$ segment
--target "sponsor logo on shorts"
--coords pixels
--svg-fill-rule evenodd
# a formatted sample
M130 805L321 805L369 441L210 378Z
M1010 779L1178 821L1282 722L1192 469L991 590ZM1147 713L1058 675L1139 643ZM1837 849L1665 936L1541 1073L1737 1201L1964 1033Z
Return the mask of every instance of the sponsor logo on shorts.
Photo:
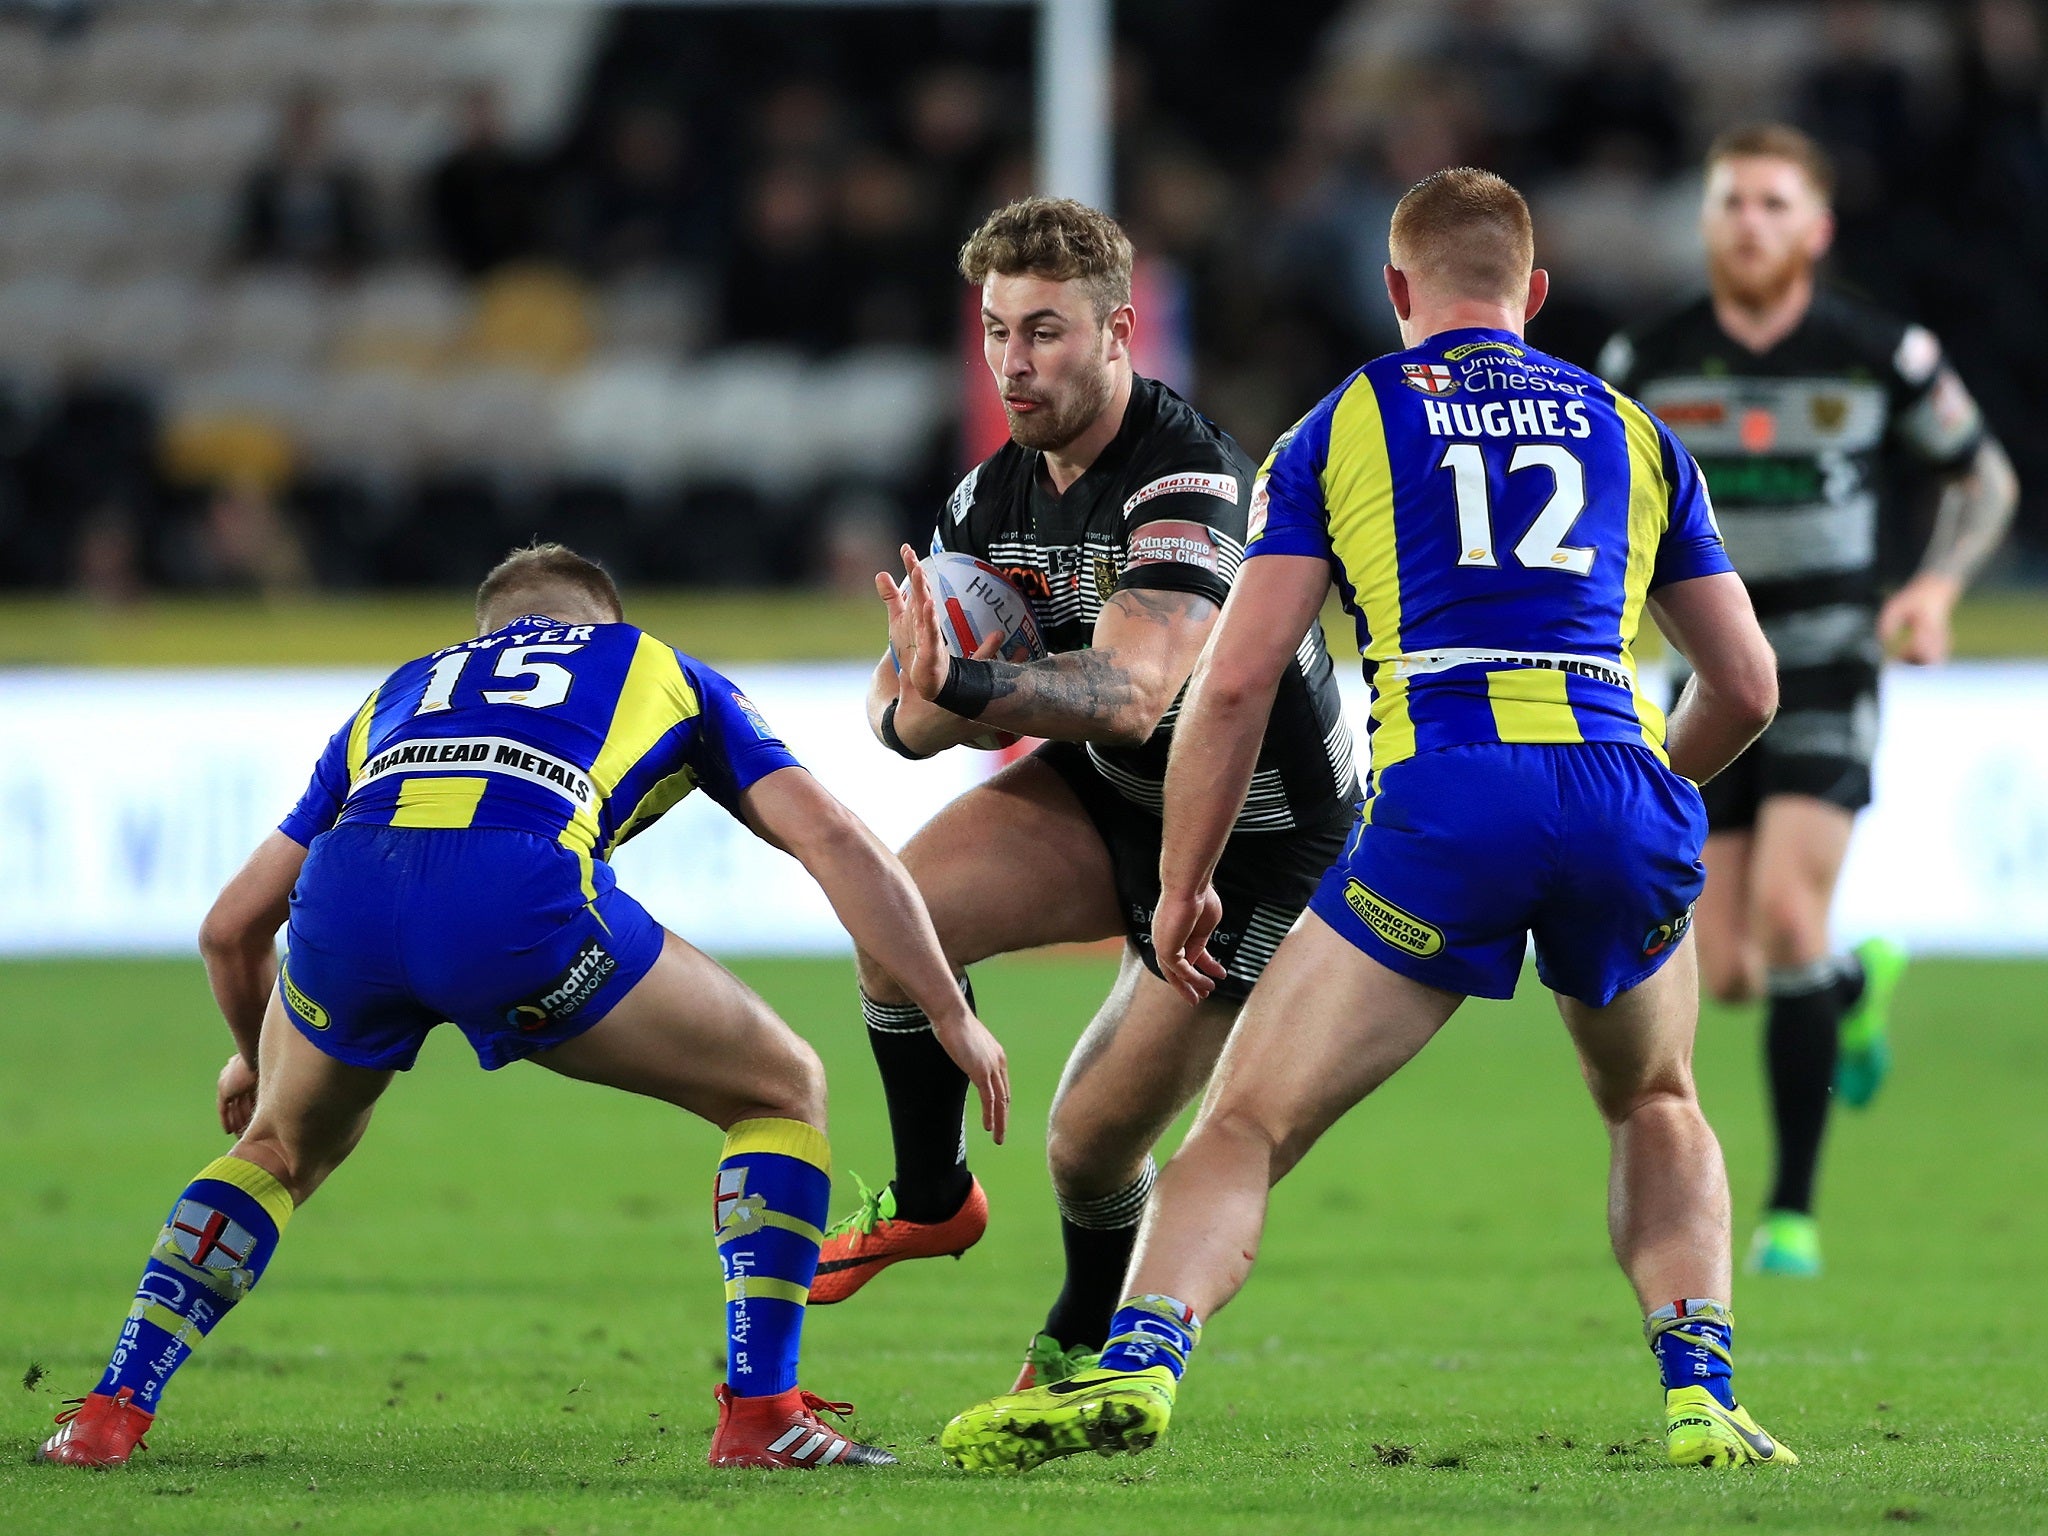
M589 939L579 950L568 968L538 995L514 1006L507 1011L506 1022L528 1033L544 1027L551 1021L572 1015L587 1003L618 967L618 961L595 939Z
M280 986L288 1007L313 1029L324 1031L330 1027L330 1019L327 1011L303 992L292 980L287 966L280 968Z
M1653 927L1646 936L1643 946L1644 957L1654 957L1677 943L1688 932L1693 920L1693 908L1690 906L1676 918Z
M1429 957L1437 954L1444 948L1444 938L1440 930L1381 897L1354 878L1348 881L1344 893L1347 904L1376 935L1394 947L1419 957Z

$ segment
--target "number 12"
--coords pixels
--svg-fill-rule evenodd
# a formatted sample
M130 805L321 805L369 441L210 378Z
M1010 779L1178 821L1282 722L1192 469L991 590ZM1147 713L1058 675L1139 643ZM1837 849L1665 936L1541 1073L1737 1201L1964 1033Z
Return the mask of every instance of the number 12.
M1590 573L1596 554L1595 548L1564 546L1563 540L1585 508L1584 468L1567 449L1554 444L1519 444L1507 466L1510 474L1532 467L1549 468L1553 477L1553 492L1513 551L1519 563L1533 569L1558 569L1582 576ZM1453 472L1460 543L1459 566L1496 567L1485 464L1480 444L1451 443L1446 448L1438 467Z

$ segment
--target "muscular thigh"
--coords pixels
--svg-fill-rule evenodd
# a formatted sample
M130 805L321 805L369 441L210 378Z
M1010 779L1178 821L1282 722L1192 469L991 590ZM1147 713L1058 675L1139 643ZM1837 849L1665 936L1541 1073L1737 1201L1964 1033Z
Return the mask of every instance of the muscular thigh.
M1769 965L1802 965L1826 954L1828 913L1853 829L1853 813L1818 797L1800 794L1776 794L1765 797L1758 814L1750 870L1751 920Z
M677 1105L719 1125L762 1114L803 1118L823 1126L822 1076L813 1050L737 977L671 932L655 965L603 1019L568 1042L530 1057L533 1061L563 1075L652 1097Z
M1196 1006L1147 969L1134 949L1126 945L1116 985L1077 1044L1067 1064L1052 1109L1049 1153L1056 1175L1069 1194L1104 1194L1119 1186L1206 1083L1238 1013L1238 1004L1212 1001Z
M1332 1123L1415 1055L1464 1000L1461 995L1417 982L1388 968L1335 931L1312 909L1285 941L1243 1009L1214 1075L1202 1112L1203 1118L1226 1117L1259 1129L1276 1147L1276 1175L1287 1170Z
M1039 761L1026 757L951 802L907 843L900 856L926 901L947 956L959 967L995 955L1056 943L1094 940L1123 934L1109 853L1082 805L1056 771Z
M1707 878L1696 908L1693 932L1697 942L1699 969L1705 990L1722 1002L1740 1002L1760 994L1762 983L1762 962L1750 924L1750 868L1753 833L1747 830L1709 832L1702 855Z

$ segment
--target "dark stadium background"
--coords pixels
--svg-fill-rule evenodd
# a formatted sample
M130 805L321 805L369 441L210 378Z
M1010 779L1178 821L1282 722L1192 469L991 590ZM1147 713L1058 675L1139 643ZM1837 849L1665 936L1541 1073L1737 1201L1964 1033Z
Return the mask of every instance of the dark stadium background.
M0 589L122 606L161 592L247 594L461 585L506 544L540 533L589 547L637 585L862 589L898 535L924 528L961 464L961 302L950 254L990 205L1032 188L1033 14L1024 8L11 2L0 6ZM1710 134L1738 118L1782 114L1812 129L1842 163L1837 277L1938 331L2018 462L2027 500L1994 583L2048 577L2048 440L2033 421L2048 393L2048 161L2041 15L2023 0L1960 4L1683 4L1125 0L1115 7L1115 205L1147 259L1153 361L1256 453L1359 359L1394 345L1377 279L1387 211L1404 186L1445 162L1497 167L1530 193L1558 293L1534 339L1588 363L1609 331L1695 287L1696 163ZM1909 496L1892 522L1892 567L1909 565L1923 509Z

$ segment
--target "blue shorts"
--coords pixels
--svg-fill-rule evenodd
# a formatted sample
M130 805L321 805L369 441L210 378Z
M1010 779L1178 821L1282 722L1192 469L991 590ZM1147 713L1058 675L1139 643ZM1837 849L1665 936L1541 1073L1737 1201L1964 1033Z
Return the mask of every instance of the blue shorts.
M427 1033L442 1021L457 1023L487 1071L563 1043L595 1025L648 972L662 951L663 930L599 862L591 866L597 898L585 900L579 859L556 842L525 832L493 829L427 829L345 824L315 838L291 899L287 957L279 980L288 1015L308 1040L334 1059L366 1069L411 1068Z
M1402 761L1380 774L1338 862L1325 876L1309 905L1321 918L1376 960L1417 981L1471 997L1512 997L1531 933L1534 937L1538 975L1551 990L1598 1007L1651 976L1678 947L1704 882L1705 814L1699 791L1644 748L1612 742L1564 745L1480 744L1433 750Z

